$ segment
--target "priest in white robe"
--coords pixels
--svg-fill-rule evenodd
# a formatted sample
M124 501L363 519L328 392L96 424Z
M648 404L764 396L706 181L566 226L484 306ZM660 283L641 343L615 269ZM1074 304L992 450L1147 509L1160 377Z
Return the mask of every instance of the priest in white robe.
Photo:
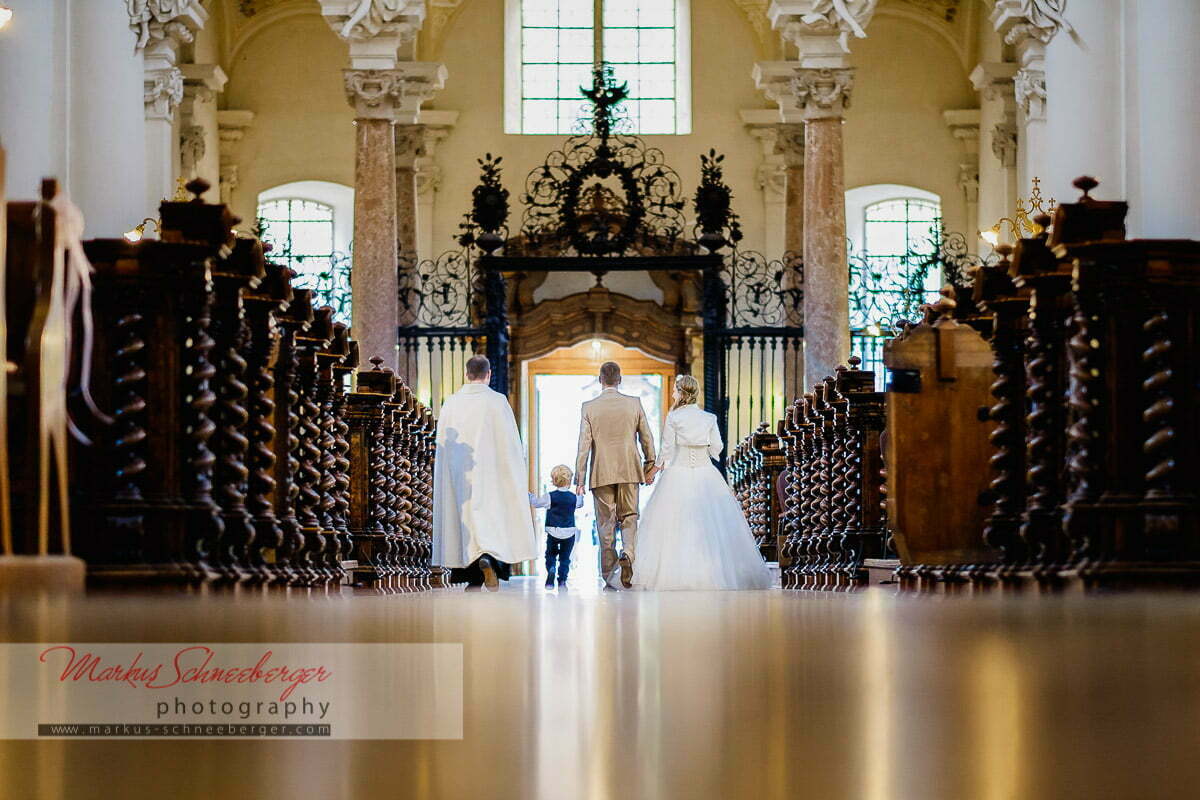
M490 388L491 367L487 357L475 356L466 363L466 383L442 405L438 422L435 459L432 563L451 569L451 581L497 589L499 580L508 578L511 564L538 557L538 544L528 500L527 462L514 415L506 397Z

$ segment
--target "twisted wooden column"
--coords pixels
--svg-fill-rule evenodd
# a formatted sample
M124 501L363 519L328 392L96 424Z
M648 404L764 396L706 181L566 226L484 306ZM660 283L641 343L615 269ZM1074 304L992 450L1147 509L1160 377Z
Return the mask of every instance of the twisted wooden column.
M283 530L275 512L278 486L275 475L277 459L275 444L277 436L287 437L286 428L281 434L276 426L275 363L279 356L280 329L276 316L286 310L292 296L289 270L277 264L266 263L264 280L256 288L243 294L248 332L246 355L249 394L247 399L249 448L246 461L249 472L246 506L253 520L255 535L247 553L248 566L261 580L274 583L287 583L286 576L279 565L278 552L283 542Z
M332 349L342 354L341 358L332 364L333 380L333 397L332 406L334 449L334 480L333 497L334 505L332 513L339 545L338 549L343 559L353 559L354 545L349 526L350 500L350 457L349 425L346 416L346 391L349 380L359 365L359 343L349 338L349 330L339 322L335 326L335 343Z
M274 471L275 491L273 504L280 533L280 546L276 549L275 568L287 585L315 585L317 576L305 550L304 534L296 513L298 506L302 424L300 418L302 403L298 385L299 361L295 338L304 333L313 320L310 289L296 289L286 309L280 310L279 323L278 355L274 367L274 425L276 432L273 447L275 454Z
M261 247L257 239L239 237L229 257L214 263L212 273L214 296L212 334L214 341L215 386L217 397L213 415L217 428L212 441L216 461L214 475L214 492L224 524L224 531L211 545L214 562L225 580L235 582L250 579L260 582L269 578L265 571L252 569L248 553L256 532L246 506L249 472L245 463L250 442L247 435L250 416L247 410L249 388L245 382L247 363L242 354L248 342L242 297L242 291L255 289L266 274Z
M848 401L846 429L845 494L847 511L844 574L850 589L866 583L863 558L883 558L882 521L879 512L879 474L881 455L879 438L883 428L884 396L874 391L874 372L859 370L860 358L853 356L849 358L850 369L839 369L837 378L839 391Z
M995 424L989 440L995 450L988 463L994 475L989 487L992 508L984 530L984 541L999 552L1004 565L998 574L1002 577L1007 569L1022 563L1028 554L1020 534L1021 515L1025 502L1025 428L1024 397L1028 296L1017 289L1009 275L1011 246L1001 245L998 249L1002 260L996 265L982 267L976 274L974 296L979 305L992 313L993 320L990 344L993 356L992 370L995 378L990 387L993 403L987 411L988 418Z
M1040 575L1051 580L1056 567L1065 561L1067 554L1065 537L1062 533L1063 471L1065 461L1066 331L1069 276L1056 273L1025 280L1033 284L1030 309L1032 323L1027 344L1026 371L1027 375L1026 454L1028 469L1028 491L1020 532Z
M359 563L355 570L355 584L385 589L391 572L388 560L389 545L382 516L385 500L382 488L385 479L382 473L384 459L383 426L384 404L395 391L395 377L391 370L383 367L381 358L373 357L373 369L358 369L355 390L347 395L345 408L346 420L349 426L350 492L349 528L355 547L353 558Z
M340 565L335 568L336 552L330 552L330 542L321 518L322 456L322 440L318 353L327 346L333 335L330 309L322 308L314 311L314 320L304 332L296 335L296 346L299 363L297 376L298 460L296 514L304 536L303 564L319 585L330 585L340 581Z

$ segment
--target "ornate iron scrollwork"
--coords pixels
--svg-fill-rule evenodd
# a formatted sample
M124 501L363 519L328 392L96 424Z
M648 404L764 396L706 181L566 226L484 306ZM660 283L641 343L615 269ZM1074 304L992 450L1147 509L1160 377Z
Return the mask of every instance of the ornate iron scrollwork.
M628 94L627 84L616 84L610 67L603 65L595 68L592 89L582 91L593 107L592 131L567 138L562 148L549 154L543 164L529 173L522 198L525 209L521 227L521 241L508 243L507 255L547 255L616 256L630 253L679 254L689 252L681 239L684 229L683 200L679 175L666 164L662 150L648 146L640 137L621 133L616 109Z
M791 252L785 253L782 259L770 260L757 251L740 251L736 249L725 256L722 276L727 286L728 295L729 325L733 327L788 327L798 317L802 305L803 291L801 287L803 266L799 256ZM795 271L794 288L789 288L786 276L789 271Z
M874 331L871 335L896 333L900 321L920 319L922 306L937 299L939 289L946 283L954 287L959 304L956 317L969 316L974 310L970 300L974 269L994 261L994 255L986 258L970 253L965 237L959 233L948 233L938 224L931 229L926 247L919 246L877 267L864 255L851 253L849 261L850 271L850 308L852 329ZM939 275L938 280L930 282L933 275Z

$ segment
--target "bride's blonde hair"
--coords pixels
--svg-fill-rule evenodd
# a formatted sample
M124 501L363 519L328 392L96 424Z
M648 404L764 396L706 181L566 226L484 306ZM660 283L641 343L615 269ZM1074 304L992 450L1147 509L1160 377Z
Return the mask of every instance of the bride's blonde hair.
M697 405L700 389L698 381L692 375L681 375L676 378L674 386L679 396L677 401L673 404L672 411L690 405Z

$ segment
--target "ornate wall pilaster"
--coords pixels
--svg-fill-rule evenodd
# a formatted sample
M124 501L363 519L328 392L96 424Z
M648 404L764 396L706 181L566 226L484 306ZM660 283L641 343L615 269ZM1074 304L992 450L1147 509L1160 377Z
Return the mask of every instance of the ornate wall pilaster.
M1042 175L1044 169L1046 102L1045 54L1047 45L1061 28L1074 32L1061 14L1066 0L997 0L991 15L991 22L1006 44L1012 48L1017 68L1014 78L1014 88L1018 136L1017 171L1017 186L1024 192L1034 177Z
M964 199L966 226L964 230L968 232L968 241L975 248L973 232L982 229L979 217L980 169L979 141L980 137L980 112L977 108L943 111L943 119L954 137L962 144L963 152L959 161L959 175L957 183ZM988 222L989 226L996 220L992 220Z
M179 134L176 112L184 99L184 74L177 64L180 46L194 42L195 35L205 24L209 15L199 0L125 0L131 26L136 36L136 49L142 53L144 65L144 100L146 125L147 187L147 205L156 210L160 201L174 196L180 161Z
M253 122L254 115L253 111L228 109L218 111L218 125L220 148L219 152L220 198L222 203L234 206L234 192L238 185L238 165L240 145L246 131Z
M216 97L224 88L228 78L217 64L186 63L181 65L184 82L183 100L180 106L180 174L186 181L196 177L203 178L211 187L204 197L209 201L215 201L219 194L219 127Z
M1018 68L1016 64L1009 62L982 62L974 69L970 76L973 86L980 94L979 128L980 132L979 203L979 230L985 230L1002 217L1012 215L1017 197L1017 166L1020 135L1018 128L1015 92L1015 78Z

